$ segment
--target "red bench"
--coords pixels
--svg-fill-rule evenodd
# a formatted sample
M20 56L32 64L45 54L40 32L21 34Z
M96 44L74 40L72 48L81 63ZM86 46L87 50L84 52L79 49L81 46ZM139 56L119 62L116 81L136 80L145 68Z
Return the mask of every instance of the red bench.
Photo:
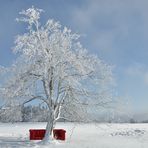
M30 134L30 140L42 140L44 138L46 130L44 129L31 129L29 130ZM65 140L65 135L66 131L63 129L54 129L53 132L53 137L58 140Z

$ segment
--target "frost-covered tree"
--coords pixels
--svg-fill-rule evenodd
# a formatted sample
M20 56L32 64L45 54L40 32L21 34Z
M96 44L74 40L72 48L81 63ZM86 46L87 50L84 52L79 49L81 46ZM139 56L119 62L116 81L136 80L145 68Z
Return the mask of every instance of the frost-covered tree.
M51 140L52 131L56 123L60 118L64 118L69 119L74 115L77 120L89 121L89 111L97 107L105 105L111 101L111 97L109 92L112 81L112 67L108 65L97 57L98 56L89 54L87 50L83 48L79 41L79 35L71 32L72 31L65 27L61 27L60 23L50 19L43 25L41 25L40 20L40 15L42 11L33 7L19 13L22 17L16 21L28 23L27 32L22 35L17 35L15 42L15 46L13 50L18 56L18 57L11 67L7 69L7 78L1 88L3 96L7 102L12 101L16 101L20 104L25 104L32 101L36 99L44 102L47 106L49 111L48 116L48 120L45 137L44 136L43 143Z

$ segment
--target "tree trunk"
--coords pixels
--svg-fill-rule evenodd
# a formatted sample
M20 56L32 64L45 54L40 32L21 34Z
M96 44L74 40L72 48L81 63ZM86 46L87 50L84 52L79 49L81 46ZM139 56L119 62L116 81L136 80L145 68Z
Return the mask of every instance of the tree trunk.
M54 125L54 117L53 113L51 113L48 119L48 122L47 122L45 135L42 141L42 143L50 143L52 139L52 133Z

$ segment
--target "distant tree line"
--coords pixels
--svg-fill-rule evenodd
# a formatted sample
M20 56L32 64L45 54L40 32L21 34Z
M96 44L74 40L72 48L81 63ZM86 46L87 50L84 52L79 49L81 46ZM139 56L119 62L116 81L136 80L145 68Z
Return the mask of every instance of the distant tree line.
M9 105L0 109L0 122L47 122L48 118L48 109L46 106L40 105L36 106L32 105L25 106L17 105ZM102 123L100 122L113 123L148 123L148 120L143 120L139 121L135 119L132 117L127 117L127 118L120 116L120 115L113 118L104 114L102 117L98 116L96 121L96 116L94 121L93 119L93 123L94 122ZM68 115L67 110L72 110L72 107L74 111L74 109L78 109L78 107L74 106L75 107L71 106L71 107L64 111L63 110L63 115L62 115L64 118L58 121L66 121L77 122L81 121L81 120L78 115L74 114L69 114ZM67 120L67 119L71 119L72 120Z
M34 106L31 105L27 106L8 106L6 107L1 109L0 112L0 122L45 122L47 121L48 111L47 107L43 106Z

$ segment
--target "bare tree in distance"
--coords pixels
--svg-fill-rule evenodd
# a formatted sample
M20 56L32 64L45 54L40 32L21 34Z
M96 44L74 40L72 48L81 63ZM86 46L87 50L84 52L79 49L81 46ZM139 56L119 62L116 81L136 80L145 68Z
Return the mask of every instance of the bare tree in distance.
M11 67L4 69L6 68L1 67L1 71L5 71L7 76L6 80L3 83L0 88L2 97L6 102L13 101L17 104L21 104L23 105L30 102L34 100L39 100L46 104L49 110L48 119L45 136L42 142L46 143L51 141L52 131L57 121L62 118L64 119L71 120L72 115L76 115L77 120L85 121L89 121L91 119L87 113L91 110L95 111L96 107L104 106L112 101L112 98L110 94L110 89L112 86L113 79L112 72L112 67L100 59L95 55L89 54L87 50L83 47L79 41L79 35L71 32L71 30L65 27L61 27L60 23L50 19L42 26L40 20L40 15L43 10L32 7L26 10L24 10L19 14L23 16L17 19L17 21L27 23L27 32L21 35L18 35L15 40L15 46L13 49L14 52L18 57Z

